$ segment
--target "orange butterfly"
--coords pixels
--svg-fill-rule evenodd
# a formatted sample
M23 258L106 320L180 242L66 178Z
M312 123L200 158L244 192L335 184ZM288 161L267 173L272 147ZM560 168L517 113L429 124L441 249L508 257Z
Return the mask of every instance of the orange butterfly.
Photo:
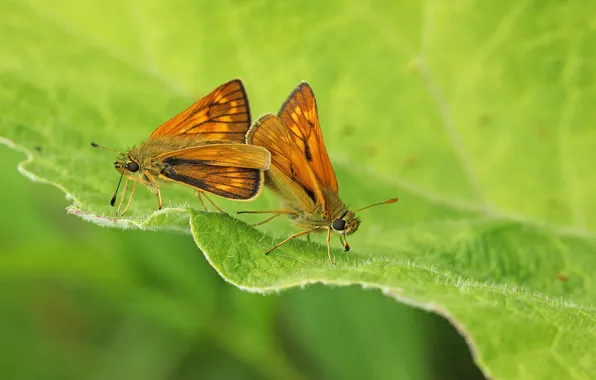
M277 117L271 114L264 115L251 127L246 136L246 143L266 148L271 154L271 167L265 174L266 185L281 197L285 202L287 209L268 211L244 211L238 213L270 213L275 214L259 224L264 223L280 215L285 214L304 230L289 237L270 249L267 254L294 238L316 232L326 231L329 262L333 263L330 247L331 230L337 232L346 252L350 249L345 236L356 232L360 224L360 219L356 216L357 212L372 206L396 202L397 198L365 207L354 212L349 210L339 197L337 180L324 145L323 138L318 118L316 103L312 88L304 81L292 93L282 106Z
M237 79L224 84L160 126L151 134L148 140L120 155L114 166L121 174L116 191L110 202L113 207L122 179L126 174L126 180L116 215L120 212L130 180L133 180L132 191L127 204L120 216L128 210L135 192L137 182L144 184L157 194L158 209L162 209L162 199L158 180L178 183L194 188L201 202L201 193L218 209L217 205L204 194L209 193L233 200L252 200L260 193L263 183L263 171L270 167L270 153L263 148L244 144L245 135L251 124L250 112L247 96L242 82ZM92 143L96 148L101 146Z

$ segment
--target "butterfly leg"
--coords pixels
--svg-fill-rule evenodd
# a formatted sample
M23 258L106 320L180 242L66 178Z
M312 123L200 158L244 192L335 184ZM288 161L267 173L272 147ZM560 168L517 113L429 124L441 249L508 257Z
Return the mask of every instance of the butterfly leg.
M116 216L121 216L120 212L125 196L126 193L128 189L129 178L126 178L126 181L124 187L122 191L121 198L118 207L116 211Z
M326 240L327 244L328 257L330 264L335 265L335 264L331 256L330 238L331 236L331 228L327 228L327 236Z
M208 197L207 194L203 193L202 195L220 212L227 215L227 213L222 210L222 209L217 206L217 204Z
M163 205L160 189L158 185L152 175L147 171L145 171L144 174L147 179L153 186L156 190L156 194L158 205L158 210L161 210Z
M136 188L136 181L133 180L133 183L131 193L129 197L129 199L126 206L121 215L121 216L125 214L128 209L130 205L134 194L135 194Z
M291 240L303 235L312 233L313 232L319 228L311 228L313 229L306 230L292 235L276 245L268 250L265 254L266 255L267 255L282 245L286 243Z
M294 211L282 210L265 210L261 211L238 211L237 214L266 214L270 213L277 214L295 214L295 212Z
M162 208L163 202L162 204L162 199L160 189L156 184L156 193L158 204L158 210L161 210Z
M195 190L195 194L197 198L198 198L201 204L202 208L203 211L207 211L206 205L205 204L202 198L202 195L200 191L199 190Z
M255 227L266 223L281 215L282 214L277 213L266 219L260 222L252 224L250 224L251 226ZM307 236L309 236L308 234Z
M296 213L294 211L282 210L270 210L266 211L238 211L237 214L265 214L270 213L274 214L274 215L262 221L257 223L251 224L250 225L254 227L264 224L270 221L276 217L283 214L285 214L292 215Z

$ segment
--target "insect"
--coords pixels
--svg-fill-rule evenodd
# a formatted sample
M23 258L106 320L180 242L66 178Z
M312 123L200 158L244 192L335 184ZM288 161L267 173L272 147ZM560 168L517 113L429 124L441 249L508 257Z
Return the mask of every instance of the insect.
M266 255L294 238L316 232L326 232L327 252L330 263L334 263L331 255L330 240L332 231L338 233L340 241L347 252L350 248L346 237L357 231L361 220L355 215L360 211L377 205L397 202L397 197L356 210L351 212L339 197L337 180L323 141L314 94L311 88L306 82L302 82L290 95L279 111L278 116L266 113L250 128L246 136L246 143L266 148L271 154L271 167L265 174L266 185L281 197L285 202L286 209L267 211L242 211L238 213L269 213L274 214L259 224L265 223L280 215L288 215L303 230L287 238L268 250Z
M115 205L117 194L124 177L126 177L116 215L124 216L130 205L138 182L149 187L157 195L158 209L162 209L162 198L158 181L179 183L194 188L203 206L201 195L205 196L217 209L221 211L217 205L207 197L207 193L234 200L251 200L258 196L263 186L263 171L270 167L270 154L265 148L244 144L245 135L251 124L250 112L247 96L242 82L236 79L220 86L188 108L161 125L150 135L148 140L121 154L113 164L121 176L110 204ZM132 183L132 190L124 210L120 213L130 180ZM93 147L106 148L92 142Z

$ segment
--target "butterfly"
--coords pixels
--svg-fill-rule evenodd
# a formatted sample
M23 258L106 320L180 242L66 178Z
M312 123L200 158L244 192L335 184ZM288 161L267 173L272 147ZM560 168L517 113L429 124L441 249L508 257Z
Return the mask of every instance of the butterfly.
M315 96L309 84L303 81L290 95L281 108L277 116L270 114L263 115L247 132L246 143L266 148L271 154L271 167L265 174L265 184L285 202L285 209L268 211L242 211L238 213L272 213L271 217L258 224L263 224L280 215L287 215L303 230L290 236L267 251L266 255L294 238L317 232L326 232L327 252L330 263L334 264L331 254L330 241L332 231L337 233L346 252L350 249L347 236L357 231L361 222L356 213L369 207L396 202L397 198L374 204L352 212L340 199L337 180L326 150L319 121Z
M250 109L242 80L235 79L220 86L204 97L157 128L146 141L121 154L114 164L115 169L120 173L120 179L110 205L115 206L117 194L124 176L126 179L116 215L124 216L130 205L138 182L149 187L157 195L158 209L162 208L162 197L158 181L178 183L195 189L203 207L202 194L218 209L217 205L207 197L207 193L234 200L252 200L260 194L264 180L263 171L270 167L270 153L264 148L245 144L245 135L251 124ZM125 208L120 212L130 180L132 183L132 190ZM107 149L93 142L92 146Z

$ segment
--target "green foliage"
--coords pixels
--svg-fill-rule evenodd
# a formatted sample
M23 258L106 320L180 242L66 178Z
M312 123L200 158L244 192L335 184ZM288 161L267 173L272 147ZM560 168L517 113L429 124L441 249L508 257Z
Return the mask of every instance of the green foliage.
M589 289L596 272L596 185L592 167L596 141L592 56L596 53L596 30L590 29L591 15L580 2L517 2L443 3L431 0L422 6L416 1L371 4L328 2L309 5L284 2L199 5L193 2L135 4L127 2L80 4L36 1L6 4L0 34L7 37L0 46L0 101L7 106L0 119L3 141L27 152L31 159L21 167L33 176L61 187L75 201L70 211L98 224L118 227L187 230L189 217L193 237L214 268L229 282L249 291L265 292L317 282L339 285L358 284L383 290L388 295L449 317L469 339L483 372L501 378L587 377L594 372L596 299ZM196 212L198 205L190 190L168 185L163 194L167 210L155 212L155 197L140 188L127 217L114 223L108 219L114 211L107 204L118 180L110 154L89 148L90 141L123 150L147 137L153 128L220 83L237 76L245 78L254 116L276 110L298 81L308 79L317 94L322 127L344 201L359 207L397 195L401 202L365 211L360 231L349 239L354 250L343 254L334 238L336 267L328 265L322 240L292 241L267 257L262 252L292 231L287 222L277 221L258 232L243 222L221 214ZM257 202L245 204L217 201L227 210L275 208L278 200L266 193Z

